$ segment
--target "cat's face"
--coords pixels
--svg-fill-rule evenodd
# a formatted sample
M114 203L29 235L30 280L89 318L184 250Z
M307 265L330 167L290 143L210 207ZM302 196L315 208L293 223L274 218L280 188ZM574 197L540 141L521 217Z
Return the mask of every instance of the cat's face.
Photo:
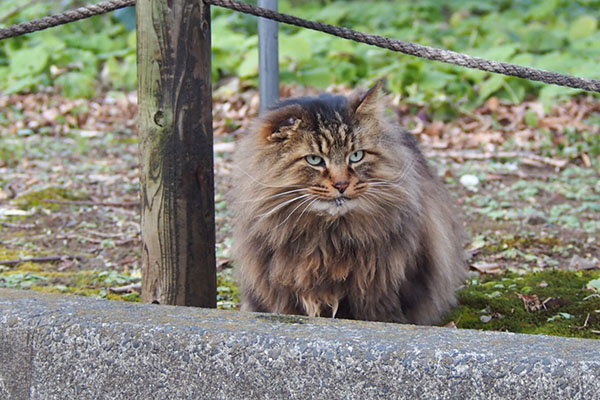
M290 124L287 130L291 135L288 142L282 146L287 153L285 158L289 160L282 175L284 181L292 186L305 186L300 192L304 195L309 208L313 210L323 211L332 215L340 215L352 209L357 204L355 200L365 193L368 170L376 159L373 148L358 136L350 122L339 113L326 116L316 112L314 122L303 127L302 120L292 117L285 122Z
M339 96L328 96L287 101L263 118L259 130L259 140L264 150L262 163L272 171L271 179L275 184L265 190L275 192L273 208L299 215L314 212L338 217L354 210L368 210L383 204L381 198L391 197L392 184L400 171L390 169L381 140L379 118L374 110L379 85L365 94L348 100Z

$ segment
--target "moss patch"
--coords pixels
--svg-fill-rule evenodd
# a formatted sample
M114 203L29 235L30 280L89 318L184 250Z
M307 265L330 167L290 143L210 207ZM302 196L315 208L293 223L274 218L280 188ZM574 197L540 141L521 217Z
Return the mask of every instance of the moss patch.
M460 305L447 317L445 324L454 321L458 328L480 329L587 338L600 338L600 294L594 290L587 288L589 282L600 277L600 271L571 271L547 270L523 275L509 273L470 280L465 288L458 292Z
M139 292L117 294L110 291L110 288L139 282L140 278L139 274L121 274L114 271L100 271L92 270L60 272L56 271L41 271L31 272L37 268L31 268L27 265L39 265L34 263L25 263L12 270L0 271L0 287L27 289L51 293L64 293L105 298L115 300L121 300L139 302L141 298Z
M37 272L43 270L42 266L38 264L27 261L24 262L16 265L16 266L0 264L0 273L4 271L16 271ZM8 249L9 248L0 247L0 260L3 261L13 260L24 259L31 256L30 253L22 250Z
M55 210L65 205L44 201L47 200L70 201L87 199L87 197L81 193L75 193L62 187L48 187L35 191L31 191L20 196L15 200L18 207L24 210L37 206L43 205L45 208Z
M12 260L22 258L28 255L29 254L24 254L24 252L20 250L11 249L3 247L0 247L0 260L6 261L7 260Z
M225 268L217 273L217 307L220 309L238 309L241 300L239 290L234 278L233 268Z

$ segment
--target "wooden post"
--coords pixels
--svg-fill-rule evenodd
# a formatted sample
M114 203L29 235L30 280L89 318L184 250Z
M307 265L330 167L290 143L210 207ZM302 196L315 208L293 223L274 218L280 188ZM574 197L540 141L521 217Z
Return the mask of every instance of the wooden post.
M279 99L279 74L278 51L278 23L275 21L258 17L258 24L259 48L259 77L260 111L261 114L270 106ZM272 10L277 11L278 7L278 0L258 0L258 6Z
M216 307L216 291L213 152L211 82L211 38L209 6L198 0L137 0L138 112L141 156L142 272L142 301L154 303L208 307Z

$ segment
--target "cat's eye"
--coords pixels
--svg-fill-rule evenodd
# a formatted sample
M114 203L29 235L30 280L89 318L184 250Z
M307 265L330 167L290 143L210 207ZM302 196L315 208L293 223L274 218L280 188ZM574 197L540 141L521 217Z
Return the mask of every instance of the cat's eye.
M315 166L322 165L324 162L322 157L315 155L309 155L305 157L306 161L311 165Z
M358 162L362 160L364 156L364 152L363 150L359 150L350 155L349 160L354 163Z

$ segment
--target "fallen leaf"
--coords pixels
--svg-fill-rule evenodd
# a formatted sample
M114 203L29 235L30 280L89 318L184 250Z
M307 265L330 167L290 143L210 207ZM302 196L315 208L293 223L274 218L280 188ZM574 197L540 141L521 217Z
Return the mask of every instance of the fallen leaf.
M577 270L585 270L600 269L600 261L596 258L583 258L578 255L574 255L571 259L569 264L568 269Z
M581 153L581 157L582 161L587 168L591 167L592 165L591 161L589 157L586 153Z
M538 311L543 308L543 306L539 299L537 295L526 295L517 293L517 296L523 301L524 307L527 312L534 312Z
M434 121L434 122L430 124L426 127L425 132L428 136L436 137L440 137L443 131L445 123L441 121Z
M141 292L141 283L134 283L136 284L131 284L123 286L117 287L112 288L114 287L109 288L109 291L117 294L124 293Z
M445 325L444 326L444 327L453 329L457 329L457 326L455 322L453 321L451 321Z
M502 273L504 269L502 267L499 263L477 262L475 262L471 264L471 268L475 269L481 273L488 274L497 274Z
M491 112L495 112L498 110L499 106L499 100L496 96L489 98L485 103L485 107L491 111Z

